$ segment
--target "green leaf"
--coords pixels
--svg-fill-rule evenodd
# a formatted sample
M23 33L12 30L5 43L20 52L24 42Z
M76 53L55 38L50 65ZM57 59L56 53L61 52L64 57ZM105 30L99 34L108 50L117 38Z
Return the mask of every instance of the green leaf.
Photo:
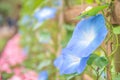
M116 34L120 34L120 26L116 27L113 28L113 33Z
M113 78L113 80L120 80L120 74L117 75L117 73Z
M63 25L65 28L66 29L70 31L73 31L75 27L72 25L65 24Z
M95 61L93 60L96 60L99 56L95 54L91 54L91 55L88 61L87 62L88 65L93 65L91 64Z
M3 50L7 42L7 39L0 39L0 52Z
M51 37L50 33L46 31L42 31L43 32L40 32L39 36L38 36L40 44L41 43L49 43L51 41Z
M39 71L40 70L45 67L46 67L52 63L51 60L43 60L45 61L41 61L38 67Z
M108 64L108 60L104 57L100 57L96 54L91 54L91 55L88 61L87 62L88 65L94 65L92 64L96 65L96 66L101 68L106 66Z
M97 66L101 68L105 67L106 65L107 67L108 61L105 57L98 57L94 62L96 66Z
M0 13L4 14L2 15L7 15L11 13L12 5L8 3L2 2L0 2Z
M7 79L12 78L10 77L14 75L11 73L7 74L9 73L3 72L2 75L2 80L9 80Z
M75 18L75 19L79 19L78 20L84 17L92 16L96 15L99 11L101 11L109 6L108 5L107 3L106 5L98 6L91 9L82 13L81 15Z
M28 15L33 15L33 13L37 7L38 8L43 6L49 1L47 0L28 0L30 1L25 0L21 3L24 3L22 5L23 7L21 11L21 15L30 14Z
M114 78L114 80L120 80L120 76L116 76L118 77Z
M93 3L94 0L86 0L87 3Z
M64 76L66 79L67 80L73 80L71 79L78 75L79 74L75 73L73 74L64 75Z

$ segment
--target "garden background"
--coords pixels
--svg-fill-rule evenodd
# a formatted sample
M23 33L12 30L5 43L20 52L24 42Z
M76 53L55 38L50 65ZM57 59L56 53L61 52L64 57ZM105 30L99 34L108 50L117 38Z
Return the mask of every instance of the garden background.
M120 34L120 1L118 0L0 0L0 80L120 80ZM96 33L92 33L90 29L95 28ZM94 39L92 35L97 35ZM83 43L78 43L81 41ZM83 46L87 46L87 48Z

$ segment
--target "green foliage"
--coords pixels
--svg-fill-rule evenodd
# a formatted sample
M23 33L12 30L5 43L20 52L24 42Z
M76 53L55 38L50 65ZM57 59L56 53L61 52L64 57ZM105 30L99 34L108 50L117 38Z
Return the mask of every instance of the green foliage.
M79 19L78 20L85 17L93 16L97 14L99 12L108 7L108 4L105 5L99 6L98 6L91 9L82 13L81 15L75 18L75 19Z
M91 54L91 55L88 61L87 62L88 65L92 65L93 63L99 56L95 54Z
M75 73L74 74L66 75L64 75L65 79L68 80L72 80L74 77L80 75Z
M45 60L41 62L40 63L38 66L38 70L41 70L45 67L50 66L48 65L52 64L51 60Z
M96 66L97 66L101 68L105 67L106 65L107 67L108 61L105 57L98 57L94 62Z
M9 14L10 14L12 7L10 4L6 3L2 3L4 2L0 3L0 13L5 16Z
M120 74L118 73L119 74L114 74L116 75L112 78L115 80L120 80Z
M86 0L87 3L93 3L95 1L93 0Z
M31 0L23 0L22 3L23 3L23 7L21 11L21 14L22 16L28 14L29 15L33 15L33 13L37 8L42 7L49 1L47 0L35 0L37 1Z
M120 34L120 26L115 27L113 29L113 33L116 34Z
M49 43L51 39L50 33L46 31L42 31L38 34L38 38L39 42L44 43Z
M0 52L2 52L4 48L7 41L7 39L0 39ZM1 54L0 53L0 55L1 55Z
M94 65L100 68L105 68L103 67L107 66L108 62L108 60L104 57L99 56L95 54L92 54L89 59L87 63L89 65Z
M3 80L6 80L12 76L12 74L8 74L4 72L3 71L2 76Z

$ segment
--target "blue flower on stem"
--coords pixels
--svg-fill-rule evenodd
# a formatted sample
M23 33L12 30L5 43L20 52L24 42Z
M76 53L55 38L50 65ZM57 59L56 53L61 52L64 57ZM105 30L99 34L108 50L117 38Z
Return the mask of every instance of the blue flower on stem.
M44 8L37 10L34 15L36 19L38 19L39 22L42 22L49 19L54 18L57 10L55 9L57 8L44 7Z
M96 50L104 40L107 34L107 29L105 23L104 16L103 18L102 14L98 14L98 15L90 17L91 18L84 19L78 23L73 33L72 37L68 43L67 48L69 48L72 52L76 53L74 55L81 57L86 57L90 55L94 50Z
M63 49L62 51L62 55L61 55L55 60L54 64L59 70L60 68L60 74L66 74L77 73L75 72L80 73L85 69L85 68L87 61L89 57L90 56L86 57L78 57L72 54L72 52L68 49Z
M43 71L41 72L40 73L38 79L39 80L48 80L48 75L47 71Z
M89 57L91 54L93 52L99 47L104 40L107 34L107 29L105 23L104 16L103 18L102 14L97 14L99 15L93 16L89 18L84 19L78 23L73 33L72 37L68 43L65 49L62 50L62 54L54 61L54 65L59 69L61 74L67 74L78 73L78 74L82 73L86 66L86 63L89 58Z

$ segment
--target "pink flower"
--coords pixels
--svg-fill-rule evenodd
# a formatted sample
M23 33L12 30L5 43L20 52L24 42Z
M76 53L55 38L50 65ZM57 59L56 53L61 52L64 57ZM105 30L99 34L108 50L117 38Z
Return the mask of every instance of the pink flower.
M23 64L22 63L25 59L26 58L25 53L24 53L22 48L21 47L19 43L20 43L20 36L21 35L17 34L10 40L9 40L4 50L0 59L0 72L13 73L13 76L7 80L38 80L38 76L37 73L31 70L28 70L21 66L17 67L19 66L15 67L15 66L19 64ZM13 67L12 69L10 68Z
M23 76L24 79L22 80L38 80L38 75L33 71L29 71L27 72L23 75L24 77Z
M17 75L15 75L9 79L7 80L23 80L21 76Z
M13 69L13 73L17 75L19 75L24 74L22 73L26 70L25 69L24 67L16 67Z
M2 57L0 60L0 72L12 73L11 72L11 70L9 65L6 61L6 59L5 61Z
M0 71L4 72L2 71L4 71L8 73L10 72L10 67L13 66L18 65L16 64L21 64L25 59L25 55L22 48L21 49L20 42L20 35L18 34L16 34L13 38L9 40L4 50L0 59L0 64L1 66Z
M27 72L25 68L16 68L14 71L15 71L14 75L10 79L7 80L38 80L38 76L37 73L31 70L28 70ZM22 71L24 71L24 73ZM26 72L25 71L26 71Z

